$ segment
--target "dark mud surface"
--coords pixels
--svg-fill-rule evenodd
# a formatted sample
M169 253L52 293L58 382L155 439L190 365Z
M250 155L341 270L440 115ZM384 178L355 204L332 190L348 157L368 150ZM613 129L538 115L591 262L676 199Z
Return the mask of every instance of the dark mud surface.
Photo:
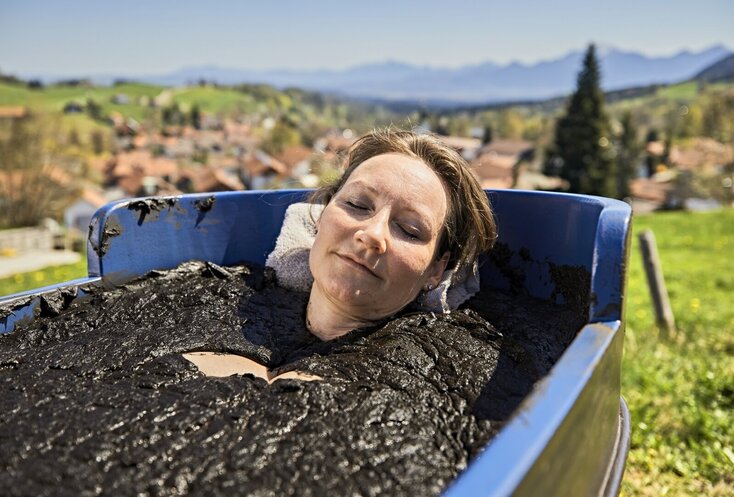
M333 342L320 342L302 327L307 295L276 288L270 271L189 263L171 272L158 272L114 290L98 290L80 300L61 293L45 299L37 319L0 338L0 485L3 495L418 495L438 495L499 429L536 382L546 374L584 322L585 306L558 306L487 290L448 316L407 312L382 326L355 331ZM282 371L293 369L322 376L322 381L279 380L272 384L245 374L221 378L205 377L179 354L205 350L242 354Z

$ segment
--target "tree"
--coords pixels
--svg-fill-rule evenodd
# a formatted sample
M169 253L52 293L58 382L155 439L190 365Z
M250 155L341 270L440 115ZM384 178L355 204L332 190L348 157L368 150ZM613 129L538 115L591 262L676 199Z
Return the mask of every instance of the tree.
M497 116L497 121L496 134L502 138L521 138L524 130L524 123L522 115L516 109L502 109Z
M192 126L196 129L201 129L201 113L198 104L194 104L191 108L190 113L190 122Z
M86 105L86 110L89 117L95 120L101 120L103 119L101 106L91 98L87 98Z
M488 124L484 126L482 139L482 145L486 145L492 142L493 136L493 132L492 128L490 124Z
M620 124L622 129L617 140L618 144L617 165L618 169L617 180L617 198L624 198L629 196L629 182L636 176L639 157L642 151L642 147L638 138L638 129L631 113L628 111L623 114Z
M301 138L299 132L295 129L289 126L280 120L272 129L268 138L262 142L262 149L269 154L274 155L280 153L289 146L297 145L301 143Z
M7 129L2 129L0 135L0 227L20 227L37 225L44 217L59 217L62 210L79 193L74 186L73 175L56 164L61 158L52 153L48 144L58 141L58 133L52 137L39 119L28 117L11 121Z
M570 191L580 193L613 197L617 195L616 167L612 145L609 121L604 108L604 96L600 86L600 73L593 43L587 50L577 82L577 88L569 100L565 114L558 119L556 123L554 142L549 151L546 172L556 173L569 182Z
M162 108L162 117L163 125L181 125L185 124L185 116L176 102L172 102L169 106Z
M98 129L91 132L90 137L90 143L91 141L93 151L95 155L99 155L103 153L105 149L105 139L103 134L101 130Z

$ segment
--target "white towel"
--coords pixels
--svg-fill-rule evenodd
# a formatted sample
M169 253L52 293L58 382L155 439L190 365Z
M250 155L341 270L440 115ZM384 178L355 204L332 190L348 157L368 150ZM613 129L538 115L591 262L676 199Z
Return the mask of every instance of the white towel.
M297 291L308 292L313 284L313 277L309 268L309 256L316 234L314 220L320 216L324 206L319 204L295 203L288 207L274 250L267 257L266 266L272 267L275 271L278 284L283 287ZM456 268L445 271L439 284L433 290L421 293L417 300L418 306L425 311L445 313L455 309L479 291L480 287L477 262L470 267L464 267L455 278Z
M442 278L437 287L430 291L420 293L417 300L417 304L424 310L434 312L447 313L458 308L462 304L477 293L480 289L480 284L477 261L475 261L471 267L467 266L461 268L455 278L456 268L447 270L443 273Z
M314 220L318 219L324 207L322 204L294 203L287 208L282 226L274 249L268 256L266 260L266 266L273 268L279 285L285 288L303 292L309 292L314 281L309 266L309 255L315 239L316 231Z

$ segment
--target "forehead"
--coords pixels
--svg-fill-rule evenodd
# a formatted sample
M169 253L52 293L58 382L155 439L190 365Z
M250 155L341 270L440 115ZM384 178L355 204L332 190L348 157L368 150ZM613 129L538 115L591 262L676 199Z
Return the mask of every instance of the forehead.
M445 192L442 182L437 174L421 160L401 154L390 153L376 156L365 161L353 171L343 188L364 188L395 202L399 202L418 211L430 210L425 214L438 214L442 219L445 213L447 204Z
M352 172L345 185L355 182L364 182L392 190L404 187L408 190L424 187L433 188L438 187L443 188L441 181L436 173L428 166L422 160L397 153L389 153L375 156L365 161Z

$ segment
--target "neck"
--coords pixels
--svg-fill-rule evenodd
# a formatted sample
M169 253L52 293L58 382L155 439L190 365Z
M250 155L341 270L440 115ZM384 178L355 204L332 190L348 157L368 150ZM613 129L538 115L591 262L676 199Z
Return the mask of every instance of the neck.
M312 287L307 308L306 319L307 328L313 334L322 340L326 341L341 337L352 330L373 324L372 322L349 315L328 299L318 289L316 283Z

